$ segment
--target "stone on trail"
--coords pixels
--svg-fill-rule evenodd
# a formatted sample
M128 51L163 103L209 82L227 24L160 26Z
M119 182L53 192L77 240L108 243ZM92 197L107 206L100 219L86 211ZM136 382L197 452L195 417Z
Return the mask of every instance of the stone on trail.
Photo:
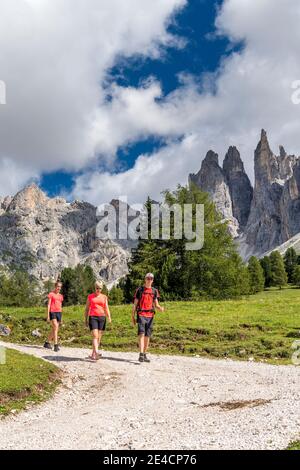
M8 336L12 333L11 332L10 328L2 324L0 326L0 336Z
M39 330L40 329L34 329L36 330L32 331L32 336L35 337L39 338L43 336L42 335Z

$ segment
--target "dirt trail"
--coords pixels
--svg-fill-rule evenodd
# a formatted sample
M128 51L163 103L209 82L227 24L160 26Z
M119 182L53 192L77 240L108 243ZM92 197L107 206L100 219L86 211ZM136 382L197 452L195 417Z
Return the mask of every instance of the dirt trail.
M54 363L65 371L64 382L51 400L18 415L0 420L0 449L282 449L300 435L300 368L295 366L273 366L262 364L171 356L152 356L151 364L138 364L136 353L121 353L103 352L103 359L96 363L87 360L88 350L63 347L58 355L38 347L15 346L9 345L17 350L40 357Z

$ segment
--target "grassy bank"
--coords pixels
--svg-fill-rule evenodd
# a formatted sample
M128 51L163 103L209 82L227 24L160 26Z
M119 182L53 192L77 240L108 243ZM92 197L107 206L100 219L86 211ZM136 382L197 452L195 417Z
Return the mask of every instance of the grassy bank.
M252 355L255 360L286 364L291 363L292 345L295 340L300 338L300 289L285 289L268 291L241 300L200 302L165 302L166 312L157 314L155 332L152 343L152 351L159 353L197 355L219 358L249 359ZM11 327L12 333L8 340L23 343L41 343L47 334L49 327L45 321L45 308L27 309L0 308L0 323L4 323ZM131 306L111 306L113 323L108 329L103 342L103 348L124 351L136 350L137 335L130 322ZM61 343L67 346L90 346L90 333L83 325L83 315L84 307L77 306L64 309L64 325L61 330ZM37 327L42 334L42 338L34 338L31 333Z
M30 404L37 403L50 397L53 392L60 381L58 369L53 365L29 355L22 354L14 350L6 349L6 364L0 364L0 416L7 414L13 410L19 411L25 408Z
M287 450L294 451L300 451L300 441L296 441L298 442L295 442L291 444L290 445Z

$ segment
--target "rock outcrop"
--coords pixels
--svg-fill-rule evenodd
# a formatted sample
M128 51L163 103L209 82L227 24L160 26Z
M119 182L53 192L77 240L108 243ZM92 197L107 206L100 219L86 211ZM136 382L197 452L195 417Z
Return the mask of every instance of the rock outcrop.
M189 177L189 182L199 186L201 189L209 194L218 211L228 223L229 229L233 237L238 236L238 221L234 218L229 186L227 184L225 175L222 169L219 165L218 155L212 151L209 151L202 163L201 168L197 175L191 174Z
M300 194L299 190L300 184L300 174L299 167L300 161L293 155L288 155L281 145L279 157L275 155L270 148L266 132L263 129L260 141L255 152L255 183L254 194L249 219L245 231L244 239L251 252L259 255L263 253L271 250L284 243L295 235L300 231Z
M262 129L261 138L255 151L255 184L253 190L249 179L245 172L243 163L236 147L230 147L226 155L222 169L219 165L216 156L204 159L200 172L196 175L190 175L190 182L194 182L204 191L208 192L222 216L231 222L232 216L238 223L238 234L237 241L242 256L246 259L254 254L259 256L283 244L300 232L300 159L293 155L288 155L284 148L280 146L280 152L278 156L273 153L269 144L266 131ZM220 197L220 192L227 197Z
M10 267L15 265L24 269L41 281L55 279L64 267L74 267L80 263L88 264L92 267L97 277L103 278L110 286L127 273L127 264L130 252L124 248L116 241L98 239L96 235L96 228L99 221L97 214L97 208L85 202L77 201L70 203L61 198L49 198L33 183L11 198L0 199L0 264L4 267Z
M253 189L249 179L245 172L244 165L241 159L239 151L236 147L230 147L225 157L223 168L227 184L229 188L232 204L233 215L238 221L240 230L243 231L247 223L249 217L253 195Z

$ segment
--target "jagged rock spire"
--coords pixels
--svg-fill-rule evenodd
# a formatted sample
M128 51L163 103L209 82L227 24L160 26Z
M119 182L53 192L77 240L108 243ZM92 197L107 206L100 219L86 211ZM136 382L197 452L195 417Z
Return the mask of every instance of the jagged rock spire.
M229 188L226 182L226 179L223 171L219 164L218 154L211 150L210 150L202 162L200 171L195 175L193 174L189 176L190 183L196 184L201 190L208 193L215 204L216 208L223 218L228 220L230 230L233 236L236 237L238 232L238 223L236 219L234 219L232 209L232 203Z
M232 199L233 216L239 221L240 230L244 229L247 223L249 217L252 199L253 197L253 189L249 179L244 169L244 165L239 152L235 146L231 146L226 154L223 165L224 174L230 191L231 201Z
M223 169L226 174L227 175L233 172L244 172L244 165L239 153L238 149L234 146L230 146L224 160L223 165Z
M281 145L279 146L280 154L280 158L283 159L287 156L287 152L286 152L284 147Z

